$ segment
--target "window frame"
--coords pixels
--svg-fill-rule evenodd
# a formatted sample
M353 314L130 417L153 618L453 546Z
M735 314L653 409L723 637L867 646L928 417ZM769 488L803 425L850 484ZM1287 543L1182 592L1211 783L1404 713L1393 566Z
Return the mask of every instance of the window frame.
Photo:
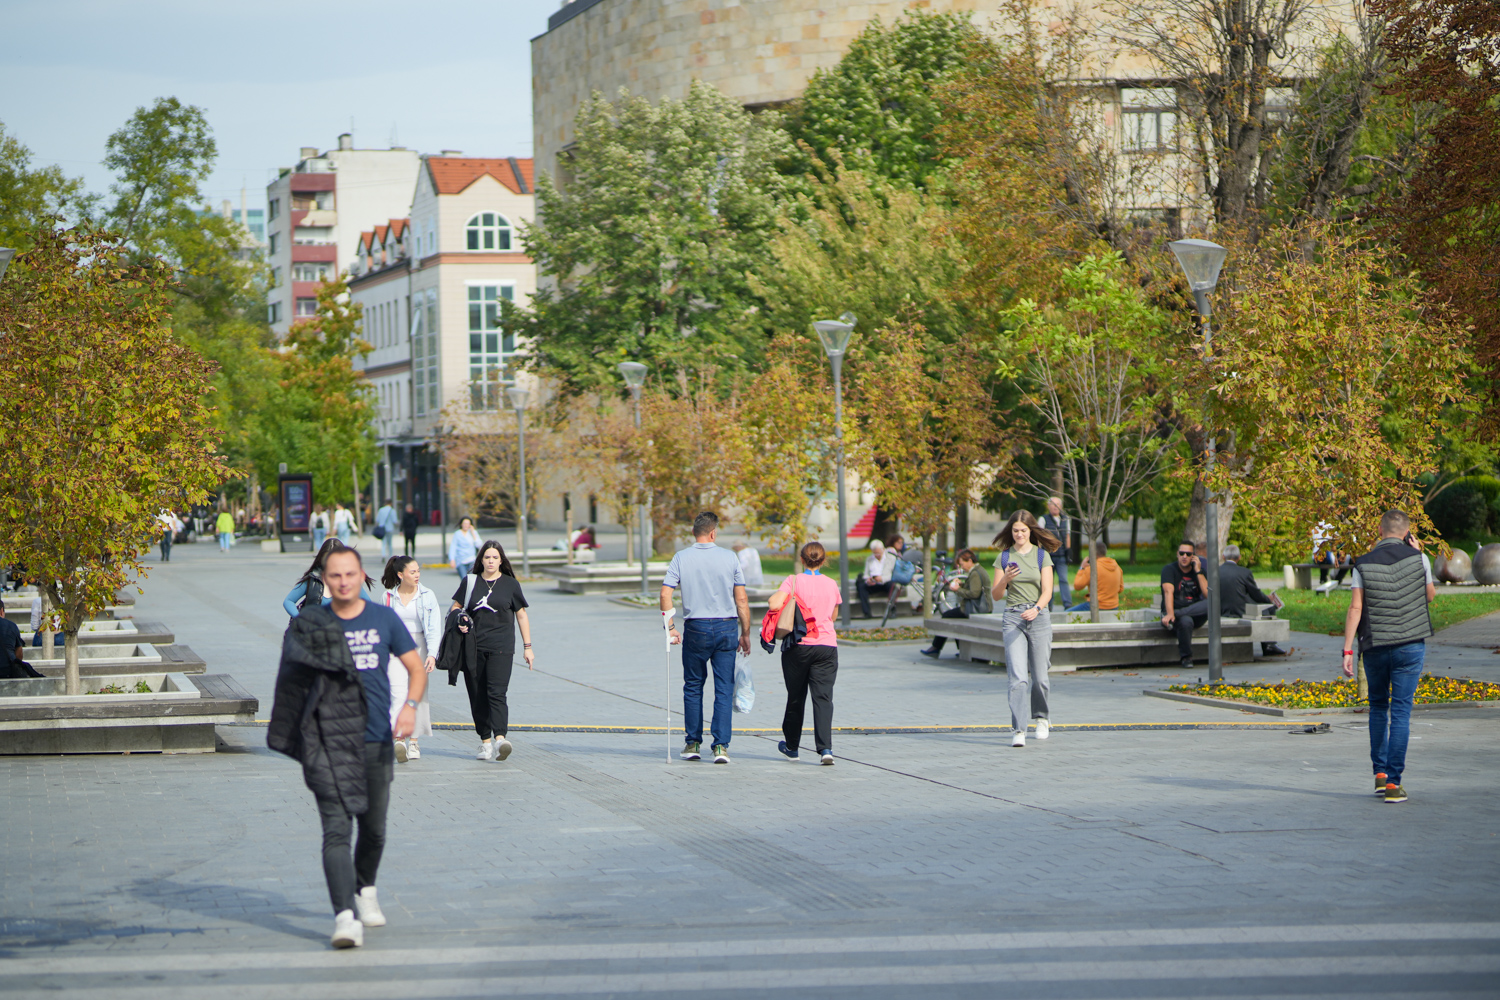
M470 412L491 412L500 408L500 392L509 381L505 376L517 351L513 336L505 334L501 326L502 301L515 302L516 282L512 280L475 280L465 282L466 291L468 351L467 381L470 389ZM493 290L494 295L488 298L485 292Z
M481 253L513 252L515 227L502 212L486 210L474 214L467 222L465 228L465 251ZM496 246L481 245L487 239L492 239Z

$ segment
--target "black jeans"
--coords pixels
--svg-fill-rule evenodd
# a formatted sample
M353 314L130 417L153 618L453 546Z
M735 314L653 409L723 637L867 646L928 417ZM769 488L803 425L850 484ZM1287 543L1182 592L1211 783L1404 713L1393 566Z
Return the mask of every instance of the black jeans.
M810 692L812 697L816 748L821 751L832 749L831 725L833 710L832 693L836 679L838 660L837 647L797 645L782 654L782 671L787 690L787 702L782 725L784 737L789 749L797 749L800 742L807 698Z
M1206 624L1209 607L1207 600L1200 600L1180 609L1176 609L1172 629L1177 637L1180 659L1192 658L1192 636L1194 629Z
M505 737L508 732L508 709L507 696L514 656L514 649L490 650L479 648L476 652L476 668L466 675L471 711L475 728L481 739L489 739L495 736Z
M414 534L404 534L404 556L415 556L416 540L416 535Z
M856 583L857 594L863 616L867 618L871 616L870 595L875 594L889 594L892 585L889 581L877 584L869 584L864 577L858 577Z
M355 817L347 812L339 800L317 799L323 830L323 865L334 914L353 909L355 894L362 888L374 885L384 846L390 787L393 776L394 755L393 744L388 742L364 743L368 805L366 813L357 816L358 838L351 857L351 827Z
M952 608L942 612L939 617L946 618L970 618L969 606L973 605L977 608L978 602L965 600L960 607ZM944 647L947 640L947 636L935 636L932 641L932 649L940 653Z

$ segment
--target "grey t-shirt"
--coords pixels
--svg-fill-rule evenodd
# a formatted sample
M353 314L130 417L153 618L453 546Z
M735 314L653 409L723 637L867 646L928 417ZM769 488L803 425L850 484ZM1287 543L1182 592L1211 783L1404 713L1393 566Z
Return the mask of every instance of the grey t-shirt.
M733 590L734 586L746 586L738 556L732 551L709 542L696 542L692 547L676 552L662 581L665 586L682 591L684 620L698 618L710 619L737 618Z

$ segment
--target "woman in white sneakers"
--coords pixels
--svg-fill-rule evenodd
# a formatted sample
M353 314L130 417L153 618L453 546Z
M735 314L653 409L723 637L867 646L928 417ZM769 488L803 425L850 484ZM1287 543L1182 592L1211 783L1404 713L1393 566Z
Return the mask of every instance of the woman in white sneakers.
M421 567L413 557L395 556L387 562L381 582L385 588L384 603L394 611L407 628L415 643L419 659L427 673L431 674L436 664L436 653L441 640L443 620L439 600L432 590L420 584ZM418 738L431 735L431 714L428 694L426 689L417 707L414 730L407 740L395 740L395 759L400 763L420 758ZM388 662L391 685L393 720L407 699L407 670L397 661L394 670Z
M1062 541L1040 526L1032 513L1022 510L1014 512L995 540L1002 550L996 563L992 599L1007 601L1001 623L1009 684L1009 705L1013 730L1012 747L1024 747L1029 719L1036 719L1036 739L1047 740L1050 728L1048 698L1050 691L1049 675L1052 631L1048 607L1054 586L1054 568L1048 553L1055 551Z
M511 678L517 629L521 633L523 657L529 669L535 669L526 600L509 561L498 541L483 541L478 551L474 574L463 577L449 610L463 609L471 619L475 635L475 663L466 676L474 724L481 741L475 759L504 762L513 749L508 738L508 688ZM467 631L467 626L459 625L460 631Z

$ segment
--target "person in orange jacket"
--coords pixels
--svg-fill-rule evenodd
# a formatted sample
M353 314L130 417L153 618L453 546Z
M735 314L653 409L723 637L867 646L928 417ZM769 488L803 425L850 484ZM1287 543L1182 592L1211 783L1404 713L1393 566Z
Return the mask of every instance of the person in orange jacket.
M1118 610L1123 587L1123 572L1117 561L1109 557L1107 546L1101 541L1095 541L1094 547L1099 573L1098 592L1098 606L1100 610ZM1089 611L1088 589L1090 581L1090 562L1085 558L1073 580L1074 596L1082 596L1082 602L1068 607L1067 612Z

